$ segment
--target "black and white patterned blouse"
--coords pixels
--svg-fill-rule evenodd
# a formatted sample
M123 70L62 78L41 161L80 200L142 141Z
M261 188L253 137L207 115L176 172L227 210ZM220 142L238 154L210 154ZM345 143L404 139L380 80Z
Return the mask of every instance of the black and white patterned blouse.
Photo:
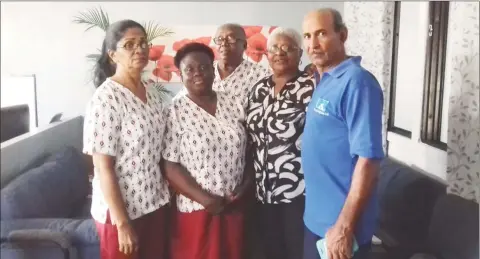
M238 184L242 182L245 163L245 151L247 143L247 135L244 125L244 112L240 102L234 102L226 93L217 93L217 106L215 116L202 109L186 95L179 95L174 98L172 104L165 111L166 126L165 137L165 148L163 152L164 159L173 162L180 163L191 175L202 188L214 194L225 196L231 193ZM182 195L178 195L176 199L178 210L182 212L191 212L204 209L202 205Z
M258 200L263 203L275 204L282 203L290 203L292 199L304 194L304 178L301 168L300 143L305 121L306 109L311 99L315 85L315 78L306 73L302 73L285 84L282 90L275 97L274 90L274 83L271 76L261 79L254 87L249 95L246 118L247 130L250 137L250 144L253 150L253 160L256 179L256 195Z

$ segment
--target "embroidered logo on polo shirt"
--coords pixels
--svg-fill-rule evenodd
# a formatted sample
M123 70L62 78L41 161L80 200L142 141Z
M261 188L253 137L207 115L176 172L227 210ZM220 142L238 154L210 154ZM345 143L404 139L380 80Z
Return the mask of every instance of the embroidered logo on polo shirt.
M315 111L320 114L325 116L329 116L329 114L327 110L326 109L327 104L328 106L329 101L321 98L320 97L316 103L315 107Z

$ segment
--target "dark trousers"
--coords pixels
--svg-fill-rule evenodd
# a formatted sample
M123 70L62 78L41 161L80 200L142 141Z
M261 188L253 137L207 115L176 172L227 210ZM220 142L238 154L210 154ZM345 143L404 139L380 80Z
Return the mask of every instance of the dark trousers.
M255 240L254 244L255 256L251 258L276 259L298 259L302 258L303 246L304 225L303 221L304 205L305 201L304 196L293 199L292 203L284 204L263 204L257 203L255 211L257 216L254 226Z
M304 235L304 244L303 259L321 259L318 251L316 246L316 242L323 238L318 236L313 233L306 227L305 226ZM359 246L359 248L352 259L368 259L371 248L371 242Z

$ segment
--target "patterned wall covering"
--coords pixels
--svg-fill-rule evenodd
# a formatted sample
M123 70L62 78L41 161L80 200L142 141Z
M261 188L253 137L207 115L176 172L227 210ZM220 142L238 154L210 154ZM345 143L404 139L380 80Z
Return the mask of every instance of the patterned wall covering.
M452 60L451 64L452 74L451 78L445 80L451 80L451 87L449 99L448 145L447 178L449 185L448 191L459 195L465 198L480 202L480 131L479 108L480 99L479 90L479 2L450 2L449 33L449 39L452 45Z
M447 171L448 191L466 198L480 202L480 161L479 74L479 2L450 2L449 37L452 45L452 59L450 65L453 72L450 79L451 87L449 99L450 103L449 111L448 152ZM388 113L388 100L390 85L390 77L394 2L346 2L344 8L345 21L349 30L349 39L347 43L347 49L350 54L363 56L362 64L374 74L382 85L384 92L385 103L384 116L384 131L386 131L386 124ZM386 134L384 134L384 148L386 140Z
M362 65L367 69L374 74L382 87L384 95L383 128L383 144L385 152L386 150L386 132L387 128L389 91L390 87L392 47L393 37L393 24L394 2L345 2L344 9L344 17L346 25L349 30L349 34L346 45L348 54L362 56Z

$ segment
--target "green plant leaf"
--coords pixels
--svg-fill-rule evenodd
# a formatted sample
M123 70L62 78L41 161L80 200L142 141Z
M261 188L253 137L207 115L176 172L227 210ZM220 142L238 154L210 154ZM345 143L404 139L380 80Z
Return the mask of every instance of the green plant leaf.
M162 83L156 82L153 86L158 92L163 101L165 101L170 98L173 97L173 93L165 87Z
M144 21L143 25L147 33L147 41L150 42L159 37L166 37L174 34L174 32L170 29L159 25L153 21L150 21L146 23Z
M90 61L96 62L101 56L101 50L99 49L97 49L98 53L94 54L89 54L85 57Z
M92 28L97 27L103 30L104 31L106 31L110 24L108 13L107 13L100 7L96 8L88 9L88 10L84 12L80 12L78 16L75 16L73 22L79 24L84 24L88 26L85 31L87 31L91 29Z
M101 54L90 54L86 56L88 60L92 61L96 61L95 62L100 58Z

